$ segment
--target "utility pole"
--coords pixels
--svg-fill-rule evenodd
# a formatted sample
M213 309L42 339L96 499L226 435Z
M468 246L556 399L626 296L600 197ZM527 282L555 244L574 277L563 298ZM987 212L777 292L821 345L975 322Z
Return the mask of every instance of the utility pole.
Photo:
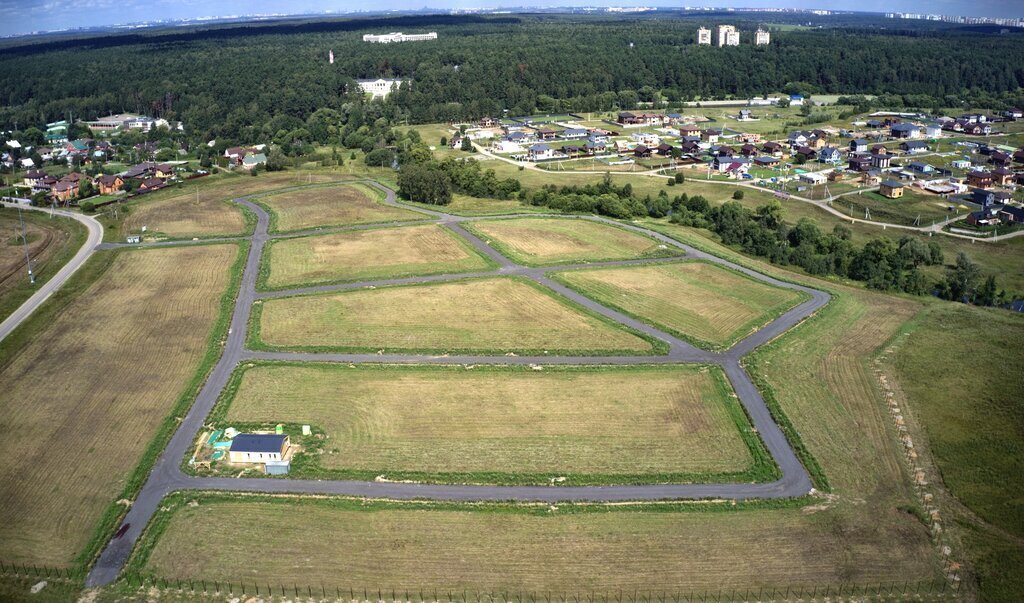
M22 232L23 246L25 254L28 273L31 285L35 285L35 279L32 268L30 256L28 249L27 236L27 230L23 218L20 203L18 208L20 224L21 222Z

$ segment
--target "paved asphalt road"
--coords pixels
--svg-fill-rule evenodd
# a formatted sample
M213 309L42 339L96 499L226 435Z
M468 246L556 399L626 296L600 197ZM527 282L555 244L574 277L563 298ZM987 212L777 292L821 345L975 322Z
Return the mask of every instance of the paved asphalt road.
M96 218L68 211L21 205L23 210L53 212L59 215L74 219L85 225L88 230L87 240L74 256L52 277L40 286L38 290L0 324L0 342L4 339L75 273L87 260L102 241L103 233L103 228L101 224Z
M501 217L469 218L416 208L459 234L501 266L497 271L444 275L301 288L277 292L256 292L256 282L262 250L269 239L293 235L269 235L269 216L262 208L246 199L236 200L258 216L224 351L191 408L160 457L121 525L129 525L122 536L109 542L86 580L89 587L107 584L115 580L137 540L165 495L177 490L213 490L331 494L364 497L469 501L622 501L707 498L752 499L804 496L812 489L810 478L770 413L759 392L741 365L740 357L777 336L828 303L830 297L824 292L774 279L689 247L653 231L594 216L573 218L607 223L639 232L685 252L686 258L597 263L585 265L628 265L701 259L725 266L777 286L806 292L811 298L722 353L703 351L688 343L586 298L547 277L548 273L579 266L531 268L516 265L458 224L465 221ZM379 482L253 478L194 477L183 473L180 466L236 365L248 359L292 359L328 362L483 364L632 364L686 362L713 363L722 367L759 434L780 469L783 477L771 483L679 484L580 487L452 485ZM670 352L661 356L574 357L484 356L389 354L329 354L249 351L244 348L246 329L253 303L260 298L378 286L454 280L470 277L507 274L523 275L593 311L668 343ZM385 203L400 207L393 191L374 182L366 182L387 193Z

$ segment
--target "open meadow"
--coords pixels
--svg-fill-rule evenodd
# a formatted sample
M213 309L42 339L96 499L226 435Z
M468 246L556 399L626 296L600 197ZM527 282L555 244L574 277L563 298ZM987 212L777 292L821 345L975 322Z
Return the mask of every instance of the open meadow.
M147 538L133 564L144 573L163 577L213 580L269 584L325 585L325 590L409 591L412 599L450 592L529 598L558 597L605 600L652 592L685 597L695 593L738 590L788 589L845 585L900 582L912 577L933 577L926 541L912 525L902 534L887 534L884 528L869 523L855 528L812 506L765 506L693 505L593 506L564 504L553 506L394 504L350 500L182 495ZM264 555L250 543L253 533L265 534L278 554ZM902 544L892 547L886 539L893 536ZM155 545L148 539L162 532Z
M460 237L442 226L429 224L389 228L378 228L275 240L269 243L264 253L261 276L261 287L279 289L305 284L317 284L472 271L490 268L490 262Z
M740 433L752 430L720 369L692 365L621 367L547 367L537 372L527 367L373 366L269 364L242 368L223 403L223 424L313 424L327 436L324 453L314 457L314 463L333 477L371 479L382 474L391 479L426 479L430 481L523 482L547 483L550 478L563 477L570 483L607 481L587 475L609 476L609 481L647 482L710 474L721 480L747 469L754 462Z
M299 231L312 228L416 220L428 217L418 212L388 206L379 202L385 197L381 191L363 184L352 184L309 188L259 197L257 202L267 208L271 216L271 232Z
M605 224L582 220L555 218L516 218L512 219L488 220L471 223L467 227L512 260L525 265L546 265L577 262L618 260L672 256L682 254L680 250L665 245L643 235Z
M0 560L65 567L86 551L103 521L110 530L108 509L138 476L132 476L152 441L191 390L209 353L211 332L218 321L240 247L232 244L98 253L69 284L7 339L0 355L0 379L6 389L0 405L5 433L0 450L7 462L0 466L0 513L5 518L0 527Z
M325 294L268 299L254 307L252 338L256 346L297 350L461 352L465 353L610 354L614 353L647 354L654 350L650 342L605 319L580 310L529 281L515 278L485 278L448 283L390 287Z
M328 173L271 172L254 177L241 174L221 174L194 179L166 189L142 195L118 210L120 222L108 219L114 210L112 206L100 209L107 214L103 219L106 228L105 239L109 241L122 241L128 234L139 234L142 227L146 227L145 239L172 239L240 235L246 231L246 218L241 209L227 201L250 194L304 184L339 180L338 176Z
M86 228L73 219L32 211L23 211L20 219L16 208L0 208L0 322L34 293L34 291L60 269L78 250L86 239ZM23 242L22 219L24 220L27 249L31 262L36 285L30 285L26 263L26 247Z
M649 324L702 346L717 349L729 346L794 306L804 298L800 293L759 282L733 271L705 262L682 262L678 263L622 268L599 268L557 273L554 278L601 303L638 317Z

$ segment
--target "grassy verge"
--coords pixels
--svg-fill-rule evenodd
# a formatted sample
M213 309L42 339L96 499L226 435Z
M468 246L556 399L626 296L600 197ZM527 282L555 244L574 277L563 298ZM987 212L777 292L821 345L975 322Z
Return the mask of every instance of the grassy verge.
M236 396L246 371L256 367L275 366L310 366L300 362L248 362L235 371L207 420L217 428L232 426L241 431L268 430L281 423L293 442L305 449L293 458L289 477L298 479L359 480L371 481L382 475L393 481L408 481L424 483L516 485L553 485L564 486L642 484L768 482L779 478L781 474L753 427L743 407L739 402L722 370L716 366L702 366L710 371L717 398L722 402L732 424L750 455L752 462L746 470L730 472L593 473L552 472L548 473L508 472L433 472L411 471L384 467L366 470L323 467L318 460L329 442L323 429L312 424L312 435L302 436L300 423L276 422L249 422L227 421L228 411ZM554 370L568 372L587 372L669 370L671 365L621 367L601 366L582 366L560 367ZM476 371L510 371L529 373L531 369L525 366L509 367L476 367ZM237 473L237 469L215 466L214 471L225 475ZM430 369L441 371L462 371L463 367L443 366ZM389 365L367 365L368 370L389 370ZM261 473L253 473L253 477L266 477ZM183 469L190 470L186 463Z

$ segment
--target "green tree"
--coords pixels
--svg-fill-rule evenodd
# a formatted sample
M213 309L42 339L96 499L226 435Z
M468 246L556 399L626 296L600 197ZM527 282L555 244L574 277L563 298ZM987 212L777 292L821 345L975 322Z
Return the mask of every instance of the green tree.
M471 139L467 136L462 137L461 150L467 152L473 152L474 148Z
M448 205L452 200L451 185L447 174L436 165L432 164L410 164L402 167L398 177L399 194L402 198L412 201L436 205Z
M735 190L732 195L733 200L742 200L744 197L744 191L740 190Z
M951 300L971 302L975 298L978 282L981 275L979 267L971 261L963 251L957 254L955 265L947 270L945 281L945 287L946 297Z

